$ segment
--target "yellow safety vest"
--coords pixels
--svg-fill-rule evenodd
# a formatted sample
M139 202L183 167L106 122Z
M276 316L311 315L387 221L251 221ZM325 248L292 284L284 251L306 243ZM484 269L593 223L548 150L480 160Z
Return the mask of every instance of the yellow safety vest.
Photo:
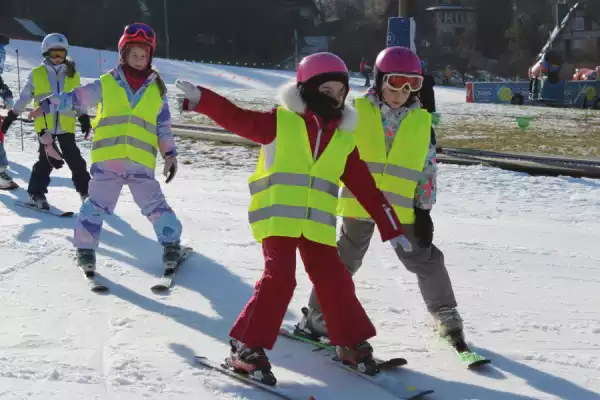
M99 109L100 116L95 129L91 155L92 163L118 159L129 159L154 170L156 165L156 158L158 150L158 141L156 121L159 113L163 106L163 101L157 84L153 83L147 88L143 96L133 109L124 88L120 86L111 74L105 74L100 77L102 89L102 105Z
M355 131L357 146L362 160L366 162L378 188L382 191L392 206L402 224L413 224L415 219L414 208L414 198L415 190L419 180L423 178L423 169L429 149L431 134L431 114L422 109L411 110L401 123L394 139L390 152L386 154L385 134L379 109L366 98L357 98L355 104L359 115L357 127ZM338 215L345 217L369 219L369 215L356 199L349 189L343 186L338 207Z
M303 236L312 241L336 247L336 210L340 179L345 169L347 158L355 147L355 138L353 133L338 129L318 159L314 162L305 122L301 116L280 106L277 111L277 127L276 140L272 143L262 147L255 172L248 179L251 196L251 203L249 209L249 219L254 238L260 242L265 238L273 236L280 236L297 238Z
M51 88L47 70L45 66L41 65L32 70L32 81L34 88L34 102L37 108L41 100L55 93L65 92L69 92L80 86L80 74L76 72L73 78L66 76L64 80L64 86L62 89L58 88ZM75 133L76 122L75 111L71 110L67 110L59 113L59 127L62 131L70 133ZM55 126L55 113L35 118L34 124L36 132L40 133L43 129L47 129L54 134Z

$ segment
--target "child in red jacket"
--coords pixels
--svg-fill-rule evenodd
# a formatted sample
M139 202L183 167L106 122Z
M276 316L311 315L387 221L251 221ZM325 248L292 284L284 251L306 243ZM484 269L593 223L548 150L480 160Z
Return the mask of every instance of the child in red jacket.
M261 242L265 261L265 269L252 297L231 329L231 356L228 360L232 368L246 371L264 383L274 385L276 381L264 349L272 349L295 287L296 249L299 249L306 270L315 287L330 334L331 343L335 345L339 358L372 374L379 372L372 355L373 349L366 340L376 335L375 329L357 298L351 276L341 262L336 247L336 210L339 179L348 187L377 223L383 240L391 240L393 245L408 246L398 219L382 193L378 190L366 164L361 160L355 147L353 131L356 123L356 112L344 103L349 90L349 74L346 66L340 58L330 53L317 53L303 59L298 67L297 82L282 88L280 95L281 107L265 112L242 109L214 92L185 81L177 81L177 87L184 92L181 108L205 114L226 129L263 146L255 173L249 179L252 200L249 217L254 237Z

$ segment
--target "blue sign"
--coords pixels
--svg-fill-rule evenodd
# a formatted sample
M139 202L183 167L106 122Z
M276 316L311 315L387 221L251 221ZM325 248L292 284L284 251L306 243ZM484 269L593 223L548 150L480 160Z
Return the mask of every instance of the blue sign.
M564 106L580 107L591 107L600 97L600 81L571 81L565 82L563 81L557 84L551 84L546 82L542 85L540 95L540 100L545 101L551 101ZM529 100L529 82L525 81L519 82L467 82L466 91L467 102L478 103L501 104L511 104L514 96L520 94L523 99L525 104L531 104L536 102Z
M402 46L412 48L413 39L411 36L411 22L410 18L396 17L388 18L387 47L396 46Z

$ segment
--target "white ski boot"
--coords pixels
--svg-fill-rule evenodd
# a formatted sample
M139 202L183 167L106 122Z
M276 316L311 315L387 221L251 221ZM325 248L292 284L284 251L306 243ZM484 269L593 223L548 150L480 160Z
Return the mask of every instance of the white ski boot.
M459 313L456 308L452 308L444 307L437 311L432 313L436 326L438 332L441 337L446 337L450 336L455 337L463 337L463 321Z
M10 190L15 189L19 187L13 180L11 176L9 175L7 171L7 167L3 166L5 167L0 167L0 189L5 190Z

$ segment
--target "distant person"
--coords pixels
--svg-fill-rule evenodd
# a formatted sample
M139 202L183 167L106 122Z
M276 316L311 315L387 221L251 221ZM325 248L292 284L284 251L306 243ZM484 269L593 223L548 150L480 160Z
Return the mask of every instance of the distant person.
M444 71L443 85L450 85L450 81L452 77L452 70L450 65L447 65Z
M365 82L364 86L366 87L370 87L370 75L372 71L372 66L369 66L366 59L362 57L360 64L360 70L361 74L365 77Z
M90 131L90 118L85 108L78 108L76 112L69 110L37 116L34 122L34 128L39 140L39 158L33 167L27 190L29 194L28 205L47 211L50 207L46 195L50 181L51 172L62 167L66 162L72 173L72 181L83 202L88 195L88 187L90 179L86 163L81 154L75 138L76 118L77 114L83 134ZM27 82L14 106L8 113L2 124L1 131L6 133L11 125L33 99L36 106L43 97L64 90L68 91L80 86L80 75L76 70L74 62L67 57L69 46L67 38L59 33L52 33L45 37L41 45L41 53L44 58L40 66L33 68ZM60 146L60 153L57 146L57 141Z
M548 50L540 59L539 61L529 68L528 75L530 79L530 84L529 86L531 98L537 98L539 95L540 85L542 78L547 78L548 82L552 84L557 84L560 80L560 75L563 64L562 58L558 52L554 50Z
M14 103L13 98L13 94L9 87L5 83L1 75L3 74L5 66L6 55L6 51L5 46L9 44L10 40L6 35L0 33L0 97L3 99L4 107L9 109L13 107Z
M5 108L13 108L13 95L11 91L5 83L1 75L4 70L6 54L5 46L9 43L9 38L5 35L0 34L0 96L3 100ZM4 132L0 128L0 190L11 190L19 187L8 173L8 161L4 145ZM2 119L0 116L0 124L2 123Z

